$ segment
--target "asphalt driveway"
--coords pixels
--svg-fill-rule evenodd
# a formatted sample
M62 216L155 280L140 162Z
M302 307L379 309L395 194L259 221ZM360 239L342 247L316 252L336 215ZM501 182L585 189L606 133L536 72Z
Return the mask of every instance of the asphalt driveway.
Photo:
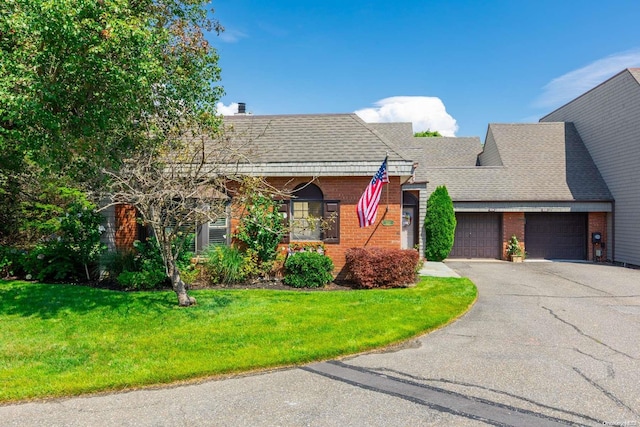
M611 266L576 263L451 262L446 264L462 276L470 277L479 287L479 300L467 315L447 327L389 351L271 372L168 388L143 390L126 393L5 406L0 406L0 424L16 426L91 425L296 425L330 426L355 425L397 426L402 425L601 425L640 426L640 271Z

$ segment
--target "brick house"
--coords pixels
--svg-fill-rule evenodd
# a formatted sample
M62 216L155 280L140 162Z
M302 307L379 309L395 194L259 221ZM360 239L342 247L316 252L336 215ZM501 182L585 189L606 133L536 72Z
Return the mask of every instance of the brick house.
M612 260L640 265L639 232L640 193L636 190L640 175L640 125L640 69L626 70L535 123L521 124L489 124L484 144L477 138L415 138L410 123L366 123L354 114L277 115L270 116L238 115L224 117L224 121L242 140L251 141L251 160L238 166L243 173L265 177L276 187L293 190L295 197L284 206L282 215L295 220L306 216L338 216L330 229L311 232L293 229L287 241L324 242L338 274L344 266L344 252L351 247L417 248L423 254L424 244L423 224L428 196L440 185L446 185L453 202L458 222L454 246L449 258L485 258L506 259L505 247L510 237L515 234L524 245L529 258L592 260ZM376 224L365 229L358 226L356 203L386 154L389 159L390 183L384 188ZM229 212L228 216L198 228L197 248L202 248L211 243L229 243L229 237L237 222L237 212ZM132 212L123 207L114 209L112 227L115 245L125 245L142 231L131 224ZM597 235L601 238L595 245L591 239Z
M405 157L394 144L354 114L320 114L315 115L285 115L269 116L237 115L224 118L224 126L232 128L234 137L250 154L250 161L237 165L238 173L264 177L275 187L292 191L294 197L283 205L283 216L295 220L310 217L335 218L327 229L304 230L293 227L285 242L323 242L327 253L334 262L337 274L344 268L346 250L352 247L375 247L400 248L402 235L402 208L403 198L402 185L413 179L414 163ZM389 182L383 190L375 225L359 228L356 206L361 195L380 166L387 155ZM114 219L110 222L111 248L129 247L142 231L135 223L135 211L126 206L116 206L106 214ZM196 251L211 244L230 244L230 237L237 224L241 213L232 211L231 204L227 216L196 228Z

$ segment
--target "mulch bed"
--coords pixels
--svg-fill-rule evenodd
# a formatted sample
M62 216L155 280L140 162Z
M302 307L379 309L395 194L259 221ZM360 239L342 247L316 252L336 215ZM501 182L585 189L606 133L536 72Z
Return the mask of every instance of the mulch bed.
M242 289L244 290L251 289L286 290L291 291L302 291L306 292L311 291L348 291L356 289L353 284L345 283L339 283L331 282L323 287L317 288L297 288L285 285L281 280L256 280L254 281L238 284L224 284L212 285L206 282L198 281L189 286L189 290L210 289L219 290Z

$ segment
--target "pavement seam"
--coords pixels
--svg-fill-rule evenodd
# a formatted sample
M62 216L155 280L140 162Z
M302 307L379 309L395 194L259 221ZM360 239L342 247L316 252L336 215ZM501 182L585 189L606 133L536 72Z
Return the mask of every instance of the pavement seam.
M541 408L547 409L568 415L573 416L601 424L604 421L586 415L541 403L528 398L504 391L483 386L471 383L449 380L442 378L427 378L416 376L392 369L382 368L370 368L370 369L381 372L392 372L418 381L435 382L457 385L465 387L474 388L487 391L494 393L503 395L517 399L527 403L532 404Z
M545 422L551 425L586 425L565 419L550 416L525 409L519 408L473 396L469 396L441 388L423 384L397 377L378 373L372 370L335 361L330 361L307 366L301 369L362 388L394 396L441 411L470 419L482 421L494 425L502 426L519 425L528 425L524 419L528 419L529 423L533 419L537 420L535 425L540 425ZM471 410L461 410L435 403L424 399L393 391L388 388L377 387L347 378L335 373L327 372L332 370L329 366L355 371L373 378L378 381L382 380L407 385L440 395L446 395L465 403L461 406ZM484 409L503 411L503 415L493 414L495 419L474 414ZM505 412L513 419L515 413L521 424L506 424L498 419L504 417ZM603 424L603 421L586 416L580 415L583 420ZM324 370L322 365L330 365Z
M592 336L586 333L579 328L575 325L570 322L565 320L560 317L551 309L544 306L540 307L546 310L555 318L561 322L571 327L581 335L597 343L598 344L603 346L616 353L627 357L632 360L636 360L638 359L607 344Z
M576 367L573 367L573 370L578 374L586 381L594 387L619 406L624 408L628 410L632 413L637 417L640 417L640 415L622 401L612 393L607 390L603 387L590 378Z

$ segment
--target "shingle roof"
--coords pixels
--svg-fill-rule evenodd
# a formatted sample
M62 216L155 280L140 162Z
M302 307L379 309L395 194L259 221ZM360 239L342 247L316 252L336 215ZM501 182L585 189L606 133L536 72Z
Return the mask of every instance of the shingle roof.
M451 137L413 137L404 147L405 156L411 158L418 163L418 167L416 171L416 181L423 181L428 180L430 171L435 168L450 167L475 167L477 162L477 156L482 152L482 145L478 137L463 137L459 138Z
M636 80L640 85L640 68L629 68L628 70L629 72Z
M252 147L251 163L258 166L251 169L251 173L278 176L312 174L339 176L368 175L376 170L384 156L388 153L392 174L408 176L413 162L418 163L414 179L419 182L429 181L429 189L446 184L453 201L609 201L613 198L572 123L490 124L485 145L486 152L479 156L483 148L478 138L454 138L448 137L414 138L410 123L366 123L353 113L316 115L230 116L224 118L224 123L236 140Z
M413 139L413 128L411 122L393 122L389 123L367 123L368 126L381 134L385 138L390 141L393 142L396 147L402 147Z
M504 166L496 166L432 168L426 173L431 187L434 188L438 185L446 185L453 201L601 201L613 199L606 185L572 123L537 123L533 124L489 124L488 139L492 138L500 153Z
M224 117L223 122L227 128L233 129L233 137L251 147L251 162L256 163L283 163L328 162L355 162L372 161L381 162L388 152L390 161L399 160L409 161L397 151L397 147L355 114L313 114L309 115L237 115Z

